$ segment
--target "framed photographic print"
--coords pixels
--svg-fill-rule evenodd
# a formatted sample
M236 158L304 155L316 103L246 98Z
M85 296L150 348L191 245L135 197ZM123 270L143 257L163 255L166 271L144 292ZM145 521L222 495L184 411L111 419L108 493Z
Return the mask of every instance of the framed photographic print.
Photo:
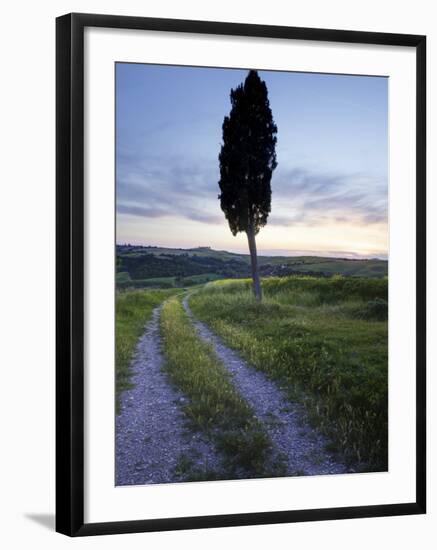
M425 36L84 14L68 14L57 19L57 531L73 536L425 513Z

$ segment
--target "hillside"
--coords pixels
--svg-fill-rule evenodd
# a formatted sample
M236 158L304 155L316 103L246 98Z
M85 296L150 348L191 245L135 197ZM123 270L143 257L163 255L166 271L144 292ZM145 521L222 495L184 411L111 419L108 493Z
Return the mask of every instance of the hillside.
M122 245L116 245L117 261L117 284L118 288L135 287L154 287L166 288L188 286L224 278L244 278L250 276L250 258L248 254L239 254L203 247L188 249ZM388 276L388 262L380 259L358 259L330 258L314 256L259 256L260 273L262 277L285 276L296 274L304 274L323 277L327 277L338 274L346 276L375 278Z

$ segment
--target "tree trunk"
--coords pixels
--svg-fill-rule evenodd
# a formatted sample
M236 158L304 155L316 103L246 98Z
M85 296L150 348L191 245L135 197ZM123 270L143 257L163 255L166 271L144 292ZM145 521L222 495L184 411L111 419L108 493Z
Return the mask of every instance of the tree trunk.
M254 295L257 301L261 301L262 297L262 293L259 275L258 269L257 254L255 235L253 228L249 228L247 231L248 242L250 253L251 261L251 265L253 284L253 289Z

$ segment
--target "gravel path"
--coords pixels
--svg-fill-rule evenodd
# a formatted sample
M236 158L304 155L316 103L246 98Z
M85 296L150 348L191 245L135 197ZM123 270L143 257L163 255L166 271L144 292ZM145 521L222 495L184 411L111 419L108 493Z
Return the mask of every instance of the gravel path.
M134 374L132 378L133 388L123 392L120 401L120 412L116 418L116 485L138 485L182 481L183 477L175 472L175 468L181 459L190 463L192 469L198 472L220 470L220 459L211 444L198 433L194 433L186 427L184 417L180 407L184 402L184 396L173 388L162 371L163 359L160 344L159 321L161 306L153 311L152 318L138 344L132 365Z
M193 316L186 297L183 302L183 306L193 323L200 337L213 345L217 355L232 375L234 384L237 389L253 409L259 421L263 423L274 446L273 460L280 458L286 463L287 475L305 475L338 474L349 472L347 467L334 459L325 449L326 439L313 429L306 423L302 407L289 401L283 391L273 382L268 379L263 373L252 368L235 352L226 346L222 342L208 327Z

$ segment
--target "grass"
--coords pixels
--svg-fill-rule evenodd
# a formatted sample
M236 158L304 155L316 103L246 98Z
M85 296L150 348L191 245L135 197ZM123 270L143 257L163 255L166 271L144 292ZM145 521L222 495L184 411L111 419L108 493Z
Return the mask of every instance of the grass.
M124 272L119 272L121 273L117 273L116 279L117 287L120 289L146 289L150 288L151 290L156 289L169 289L174 288L178 285L175 284L176 280L176 276L168 277L158 277L143 279L131 279L128 273Z
M143 331L145 325L151 317L153 309L171 295L175 293L175 290L131 290L133 291L118 292L116 296L116 328L115 335L116 393L117 409L118 411L119 398L122 391L131 387L131 372L130 365L137 342Z
M234 476L243 470L246 478L267 475L265 468L265 460L271 445L268 437L255 417L250 407L234 388L231 382L229 374L218 358L210 345L200 340L181 304L180 299L173 297L164 304L161 317L161 328L163 340L163 348L166 360L166 369L172 381L188 398L189 402L183 409L195 428L204 431L224 454L226 470L225 477Z
M327 279L293 276L293 277L263 279L264 300L260 305L253 300L249 280L213 282L208 284L191 297L190 304L195 315L204 321L232 347L240 352L252 365L261 370L288 390L291 399L299 399L306 405L311 421L329 435L338 450L350 461L362 463L367 471L385 470L387 466L387 375L388 367L387 298L387 279L355 279L340 277Z
M116 281L118 289L166 289L177 288L181 289L185 287L192 287L198 284L204 284L211 281L222 279L222 276L214 273L208 273L183 277L172 276L164 277L154 277L143 279L131 279L128 272L119 272L116 276Z
M218 280L224 278L220 275L215 273L206 273L204 274L187 276L182 279L183 284L203 284L211 281Z
M260 263L261 266L267 263L274 265L284 265L289 267L298 272L321 272L328 275L332 275L339 274L347 276L360 277L383 277L387 275L387 261L383 261L378 259L365 259L355 260L336 258L326 258L305 256L303 257L266 257L260 256Z

